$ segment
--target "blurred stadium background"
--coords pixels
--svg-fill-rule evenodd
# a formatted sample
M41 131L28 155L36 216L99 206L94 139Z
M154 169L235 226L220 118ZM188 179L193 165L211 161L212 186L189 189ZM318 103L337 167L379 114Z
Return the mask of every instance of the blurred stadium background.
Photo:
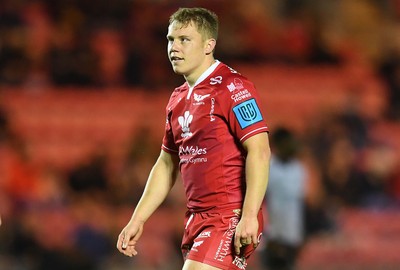
M173 74L166 55L166 34L169 15L180 6L201 6L213 9L220 17L221 28L216 57L254 81L261 95L267 120L271 129L284 126L294 131L301 139L301 159L308 170L305 204L306 239L297 264L299 269L399 269L400 259L400 0L213 0L172 0L97 0L2 0L0 4L0 211L2 222L0 229L0 269L10 270L83 269L117 270L122 269L181 269L181 259L178 248L182 229L182 217L185 207L179 182L165 203L148 222L139 249L140 256L132 259L120 255L115 248L116 237L127 221L141 193L149 171L160 150L164 118L164 108L172 88L182 83L182 78ZM250 263L252 269L265 269L262 263L263 252L261 248Z

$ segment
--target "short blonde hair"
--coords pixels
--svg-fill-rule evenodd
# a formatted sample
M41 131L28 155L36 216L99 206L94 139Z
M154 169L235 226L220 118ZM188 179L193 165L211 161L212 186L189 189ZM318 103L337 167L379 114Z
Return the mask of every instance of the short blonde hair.
M219 26L218 17L215 13L207 9L203 8L180 8L170 16L169 23L171 24L175 21L181 24L185 27L192 23L196 26L198 31L203 37L203 39L207 39L212 38L217 40L218 36L218 30Z

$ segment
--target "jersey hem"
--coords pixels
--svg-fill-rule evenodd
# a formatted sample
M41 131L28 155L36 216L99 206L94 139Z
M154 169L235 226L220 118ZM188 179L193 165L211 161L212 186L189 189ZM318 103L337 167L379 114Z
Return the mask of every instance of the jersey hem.
M243 203L234 203L236 204L231 204L223 206L213 206L209 208L187 208L189 212L196 213L221 213L221 211L229 211L238 209L242 209L243 205Z

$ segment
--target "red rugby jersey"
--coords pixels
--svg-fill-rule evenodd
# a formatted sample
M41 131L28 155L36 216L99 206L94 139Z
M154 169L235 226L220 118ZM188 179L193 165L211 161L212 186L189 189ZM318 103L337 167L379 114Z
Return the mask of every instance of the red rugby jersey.
M217 60L198 80L193 88L186 83L174 90L166 108L166 123L162 149L171 154L178 154L180 159L180 170L186 194L188 210L201 211L217 208L242 207L245 188L245 153L242 144L245 140L254 135L268 130L260 109L259 97L253 84L247 79L226 65Z

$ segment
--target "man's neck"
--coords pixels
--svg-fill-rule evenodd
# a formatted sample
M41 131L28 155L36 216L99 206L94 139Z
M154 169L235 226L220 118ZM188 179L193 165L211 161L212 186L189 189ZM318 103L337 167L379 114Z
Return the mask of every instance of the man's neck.
M192 87L196 85L197 80L217 61L213 58L208 61L207 61L200 67L198 69L196 72L197 73L192 74L192 76L184 76L185 79L189 86Z

